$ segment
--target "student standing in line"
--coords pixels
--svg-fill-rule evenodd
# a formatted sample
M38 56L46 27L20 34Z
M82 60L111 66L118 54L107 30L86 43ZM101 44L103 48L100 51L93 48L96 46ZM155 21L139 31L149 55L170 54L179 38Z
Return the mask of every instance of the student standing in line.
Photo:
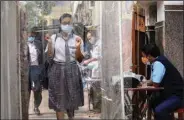
M35 32L35 28L32 28L32 30L28 38L28 43L27 41L28 49L28 53L29 69L29 93L31 93L31 89L33 91L34 95L34 111L38 116L40 113L39 106L40 106L42 99L42 95L41 78L42 80L41 74L41 70L42 70L41 66L43 63L43 57L42 43L38 36L39 35Z

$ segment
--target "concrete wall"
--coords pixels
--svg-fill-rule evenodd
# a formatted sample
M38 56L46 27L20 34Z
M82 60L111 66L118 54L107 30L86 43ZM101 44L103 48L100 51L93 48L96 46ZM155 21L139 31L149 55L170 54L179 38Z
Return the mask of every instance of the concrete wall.
M157 1L157 22L164 21L165 20L164 7L164 1Z
M19 65L19 72L20 70L19 75L20 76L19 78L21 82L21 96L22 110L21 108L22 112L22 119L28 119L28 113L29 101L28 84L28 68L27 51L27 32L25 28L26 28L28 23L27 22L27 15L25 9L26 8L20 7L19 8L18 15L20 19L19 18L18 25L20 25L20 30L18 35L20 35L19 38L18 47L20 55L18 56L20 60Z
M157 44L160 48L163 54L167 56L180 72L182 75L183 77L184 73L183 62L183 52L184 48L183 43L183 1L158 1L157 4L157 23L155 24L156 36L156 42Z
M103 79L102 84L103 93L102 98L102 118L105 119L114 119L110 117L112 117L115 115L111 115L115 112L113 108L114 108L113 105L115 101L111 100L113 99L111 93L112 89L111 88L111 84L112 76L120 75L120 57L119 38L119 24L118 5L118 1L104 1L106 2L102 2L102 15L103 13L102 22L103 20L102 25L102 75ZM113 97L117 100L121 99L120 93L119 96ZM116 116L114 117L118 118L121 118L121 114ZM119 106L121 106L120 104L119 102ZM120 111L119 111L120 113L122 112Z
M2 1L1 4L1 119L19 119L21 118L21 114L20 91L20 84L17 67L18 67L17 60L17 23L16 25L17 17L17 9L16 2L14 1Z
M182 75L183 77L184 73L184 58L183 60L184 45L183 26L184 23L182 22L184 21L183 16L183 5L165 5L165 44L165 54L171 61L176 67L180 72Z
M155 41L157 45L158 45L160 49L162 54L164 54L165 46L165 14L164 9L165 11L164 6L164 1L157 1L157 22L155 24Z
M132 70L130 69L132 65L132 19L133 3L134 5L133 1L123 1L121 2L122 4L122 8L121 15L122 13L121 20L121 25L122 29L121 33L122 37L122 44L123 60L123 71L128 71Z
M99 12L100 14L100 1L95 1L95 5L92 11L92 20L93 18L92 24L95 25L99 25L100 17Z
M149 25L151 25L152 26L153 24L154 26L157 21L157 4L156 3L149 6Z
M160 49L161 52L164 56L165 44L165 26L164 28L165 21L159 21L161 22L157 22L155 25L155 42Z

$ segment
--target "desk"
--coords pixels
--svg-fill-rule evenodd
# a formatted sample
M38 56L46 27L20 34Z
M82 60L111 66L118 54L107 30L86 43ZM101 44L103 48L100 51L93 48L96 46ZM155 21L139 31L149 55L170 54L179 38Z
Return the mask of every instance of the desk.
M149 96L146 92L150 91L152 92L157 91L165 89L161 87L157 88L150 86L146 86L148 87L131 88L124 88L125 92L125 95L128 95L128 91L132 91L134 92L133 94L132 101L134 102L133 111L133 118L136 120L142 120L145 115L146 117L146 111L147 113L147 117L148 115L147 119L150 120L151 120L151 110L148 105L149 105L149 100L151 96L151 95ZM139 93L141 96L141 93L143 97L144 96L143 98L139 96Z
M146 86L148 87L144 87L134 88L126 88L123 90L128 91L154 91L163 90L165 88L161 87L157 87L157 88L150 86Z

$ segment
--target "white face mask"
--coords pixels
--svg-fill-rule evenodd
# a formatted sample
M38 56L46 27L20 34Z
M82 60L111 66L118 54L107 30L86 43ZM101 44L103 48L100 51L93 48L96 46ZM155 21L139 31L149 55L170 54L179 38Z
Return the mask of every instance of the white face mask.
M146 64L146 65L150 65L150 64L149 60Z
M33 42L35 38L36 37L28 37L28 42Z
M61 25L61 30L66 33L71 33L73 29L73 26L71 25Z

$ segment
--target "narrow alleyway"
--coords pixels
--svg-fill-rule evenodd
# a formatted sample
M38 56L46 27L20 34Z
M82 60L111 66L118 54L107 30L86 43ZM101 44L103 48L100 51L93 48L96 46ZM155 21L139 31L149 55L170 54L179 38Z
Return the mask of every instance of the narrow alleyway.
M40 119L57 120L56 115L54 110L49 109L48 104L48 91L43 89L42 96L42 101L39 108L42 115L36 115L34 111L34 95L31 91L30 101L28 88L36 89L41 87L40 80L42 80L44 87L52 86L54 93L58 92L58 94L66 96L67 94L71 95L69 99L74 99L76 104L80 102L82 96L84 98L84 106L75 111L74 119L84 120L91 119L127 119L152 120L158 112L152 108L155 100L163 98L170 100L173 96L177 100L176 105L172 104L173 107L179 107L172 111L165 108L159 112L168 112L166 120L171 112L177 120L184 120L184 81L184 64L183 53L184 49L183 24L183 20L184 6L183 1L152 1L2 1L1 4L1 97L1 119L28 119L33 120ZM88 92L84 90L84 96L81 95L82 83L85 87L86 82L90 84L90 95L94 104L94 108L102 113L97 113L88 108L89 103ZM70 102L65 100L59 103L59 101L66 97L57 96L57 94L53 94L54 103L61 107ZM157 94L161 91L169 94ZM83 77L82 81L78 78ZM67 113L64 118L67 119ZM81 69L81 74L78 73ZM161 106L154 106L159 108Z
M44 90L42 94L43 96L43 98L40 108L41 115L39 116L35 115L34 111L33 110L34 105L33 94L31 94L29 109L29 119L56 119L55 113L54 111L49 109L48 106L48 91L46 90ZM91 111L89 111L88 106L88 99L87 92L84 92L85 99L84 99L85 104L84 106L79 108L79 110L75 111L75 119L100 119L100 114L95 113ZM67 118L67 115L65 115L65 118Z

